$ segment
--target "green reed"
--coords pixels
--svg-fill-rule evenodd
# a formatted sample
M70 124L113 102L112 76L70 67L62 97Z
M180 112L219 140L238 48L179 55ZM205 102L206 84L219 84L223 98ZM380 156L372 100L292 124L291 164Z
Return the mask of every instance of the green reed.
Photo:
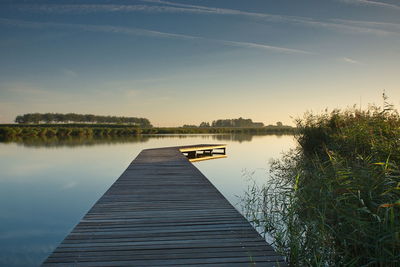
M274 247L285 256L292 266L400 266L400 118L398 113L389 106L383 108L371 107L367 110L361 111L354 108L343 111L338 110L320 115L306 114L304 118L297 120L298 131L296 137L298 144L297 148L285 154L282 158L271 163L271 178L265 187L252 186L246 196L245 209L248 218L269 237Z
M58 136L62 137L67 136L133 136L141 134L249 134L254 135L271 134L278 135L295 134L296 128L288 126L270 126L254 128L245 128L235 127L225 128L211 127L201 128L169 127L171 128L163 127L141 128L130 125L116 124L32 124L0 124L0 141L8 140L17 137L39 137L48 136L46 137Z

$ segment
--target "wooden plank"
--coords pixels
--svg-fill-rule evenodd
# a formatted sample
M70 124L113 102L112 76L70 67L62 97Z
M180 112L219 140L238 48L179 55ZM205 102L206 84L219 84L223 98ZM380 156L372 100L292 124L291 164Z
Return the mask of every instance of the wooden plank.
M211 156L206 156L197 158L189 159L190 162L194 162L207 160L218 159L225 158L228 156L224 155L213 155Z
M283 258L274 251L237 210L233 207L211 183L182 153L182 151L225 149L225 145L197 145L191 146L143 150L120 177L94 205L71 232L46 260L42 266L190 266L253 266L286 266Z
M205 144L201 145L187 146L179 147L179 149L181 152L185 152L198 151L209 150L218 149L222 149L226 148L226 145L224 144L208 145Z

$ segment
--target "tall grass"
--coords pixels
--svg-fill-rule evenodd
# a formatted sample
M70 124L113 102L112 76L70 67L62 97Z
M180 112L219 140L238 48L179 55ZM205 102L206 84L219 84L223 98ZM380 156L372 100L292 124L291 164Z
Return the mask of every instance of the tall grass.
M0 125L0 141L5 141L17 138L36 137L51 137L56 136L60 137L77 136L84 136L88 137L95 136L133 136L137 135L141 133L140 129L136 127L123 127L119 128L113 127L108 128L98 127L47 127L33 126L27 127L11 126L1 127Z
M307 114L301 119L297 120L298 131L296 136L299 146L271 164L271 179L266 187L261 188L253 187L247 201L247 215L257 227L261 227L271 239L276 249L286 256L292 266L400 266L400 115L387 103L383 109L373 106L363 111L354 108L343 111L338 110L320 115Z
M214 127L198 128L190 128L180 127L168 128L162 127L144 128L134 127L129 125L111 124L109 125L103 124L29 124L4 124L0 126L0 141L4 140L8 140L11 138L20 137L61 136L133 136L143 134L223 134L221 133L230 134L276 134L280 135L287 134L293 134L297 130L293 127L287 126L270 126L254 128L218 128Z

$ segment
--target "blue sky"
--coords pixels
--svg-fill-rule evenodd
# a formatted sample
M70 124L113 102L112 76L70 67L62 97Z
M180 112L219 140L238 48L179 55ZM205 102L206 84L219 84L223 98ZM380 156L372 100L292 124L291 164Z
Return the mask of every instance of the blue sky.
M269 124L277 121L292 124L293 119L308 111L320 112L326 108L343 108L356 104L381 103L381 94L385 89L395 107L400 105L400 0L318 0L314 1L272 0L193 0L189 1L139 0L102 0L18 1L4 0L0 5L0 122L10 122L19 114L34 112L68 112L147 117L156 126L176 126L184 124L195 124L220 118L246 117Z

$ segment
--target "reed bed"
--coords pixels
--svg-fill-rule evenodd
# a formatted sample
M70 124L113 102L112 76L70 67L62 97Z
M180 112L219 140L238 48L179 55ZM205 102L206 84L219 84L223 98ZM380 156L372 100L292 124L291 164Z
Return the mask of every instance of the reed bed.
M9 140L16 137L50 137L57 136L61 137L70 136L133 136L141 134L249 134L253 135L262 134L274 134L279 135L290 134L294 134L296 128L288 126L270 126L254 128L248 128L230 127L222 128L212 127L200 128L172 127L170 128L162 127L142 128L130 125L116 124L32 124L4 124L0 126L0 141Z
M307 114L297 121L298 130L295 137L298 143L297 148L286 153L279 159L271 162L271 174L267 185L262 187L255 185L249 188L244 203L246 215L258 229L262 231L277 250L285 255L291 266L400 266L400 118L398 112L386 102L383 108L372 106L362 111L355 108L344 110L337 110L319 115Z

